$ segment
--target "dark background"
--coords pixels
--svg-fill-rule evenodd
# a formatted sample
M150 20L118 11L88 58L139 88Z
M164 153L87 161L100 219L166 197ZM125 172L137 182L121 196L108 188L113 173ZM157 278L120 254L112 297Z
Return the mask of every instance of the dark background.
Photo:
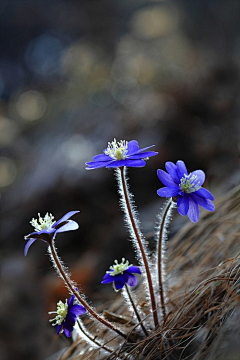
M54 272L48 259L45 245L38 241L31 247L27 257L23 258L24 236L33 230L29 221L39 213L51 212L58 219L70 210L82 210L74 219L80 224L80 230L58 235L57 242L58 251L70 268L74 278L97 306L109 295L116 297L111 287L100 285L102 277L115 258L128 257L131 262L135 261L118 205L118 197L113 172L105 169L85 171L85 162L101 152L113 138L129 140L136 139L142 148L154 144L159 155L150 159L145 168L129 170L131 186L140 212L144 233L151 233L154 226L157 212L163 201L155 194L160 185L155 169L164 167L165 161L184 160L189 170L202 169L207 173L206 187L217 196L239 181L239 131L240 1L180 1L176 2L129 0L102 1L90 0L82 1L44 0L1 0L0 10L1 26L0 95L0 185L2 192L1 240L0 345L1 359L46 359L68 343L55 337L55 331L48 322L48 311L55 310L57 301L66 299L67 292ZM170 230L172 235L188 219L176 215Z

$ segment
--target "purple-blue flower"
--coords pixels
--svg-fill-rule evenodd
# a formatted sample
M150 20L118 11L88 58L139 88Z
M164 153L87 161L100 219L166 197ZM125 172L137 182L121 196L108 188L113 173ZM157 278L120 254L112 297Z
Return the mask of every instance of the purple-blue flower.
M77 304L74 304L75 296L76 295L72 295L64 304L61 300L57 304L57 310L55 311L49 312L49 314L57 314L55 318L50 320L50 322L54 321L56 322L52 324L53 326L57 325L57 336L60 333L64 332L64 334L68 337L70 337L74 327L76 321L78 316L86 313L86 309L81 305Z
M125 283L129 285L130 286L134 286L137 284L137 280L133 273L136 273L141 274L141 271L138 266L129 265L129 261L125 261L124 257L123 259L122 257L122 262L119 264L117 260L115 260L115 264L111 266L110 265L110 270L106 272L105 276L103 277L103 281L100 283L104 284L114 282L114 285L116 290L120 290L125 284Z
M109 168L116 168L125 166L130 167L142 167L146 165L146 161L150 157L157 155L159 153L152 151L145 151L155 146L153 145L139 150L138 142L134 140L128 142L124 140L117 142L115 138L114 141L108 144L108 148L103 151L103 154L97 155L92 159L93 161L85 163L88 167L87 166L87 170L95 169L104 167Z
M26 256L28 252L29 247L38 239L39 239L49 244L56 237L57 233L74 230L78 229L79 225L74 221L68 219L80 211L71 211L66 214L59 220L57 222L53 221L54 217L50 214L47 213L43 219L38 213L39 219L40 220L32 219L30 222L33 227L35 231L24 237L27 242L24 248L24 255Z
M167 171L157 170L157 174L161 182L166 186L158 190L157 194L162 197L177 197L177 204L178 212L183 216L188 215L189 219L194 223L199 220L199 205L208 210L209 211L214 211L215 207L211 200L214 200L213 194L201 186L205 180L205 173L201 170L196 170L189 174L183 161L180 160L175 164L171 162L166 162L165 166Z

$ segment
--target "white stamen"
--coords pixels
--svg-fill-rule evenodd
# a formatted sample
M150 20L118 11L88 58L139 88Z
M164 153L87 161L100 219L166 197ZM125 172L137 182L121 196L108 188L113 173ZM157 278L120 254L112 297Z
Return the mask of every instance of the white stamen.
M40 213L38 213L39 220L33 218L30 222L30 223L34 228L34 229L36 232L41 231L45 229L50 228L55 222L54 220L53 222L54 216L50 213L46 213L46 214L43 219L40 215Z
M122 262L119 264L117 260L113 261L115 262L115 265L110 266L110 270L112 270L113 271L108 271L106 272L112 276L113 276L121 274L131 266L133 266L129 264L129 261L126 261L125 258L122 258Z
M114 141L108 143L108 146L106 150L105 151L105 155L107 155L111 157L112 159L117 160L121 160L126 158L128 150L128 142L124 140L117 142L115 138Z
M54 313L58 315L54 318L49 320L49 322L51 322L55 321L56 322L52 324L52 326L59 325L63 324L62 323L65 319L67 315L68 311L68 306L67 299L64 304L61 300L57 303L57 311L48 312L50 313L48 314L52 314Z
M182 191L186 193L191 193L196 191L200 189L201 189L200 182L201 181L197 181L198 179L198 177L197 176L190 173L189 175L184 174L184 178L183 176L182 179L181 177L179 186Z

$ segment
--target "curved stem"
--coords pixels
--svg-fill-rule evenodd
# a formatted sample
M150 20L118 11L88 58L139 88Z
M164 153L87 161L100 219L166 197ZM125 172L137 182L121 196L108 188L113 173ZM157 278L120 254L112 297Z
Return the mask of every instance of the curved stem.
M164 294L163 283L163 254L164 236L165 222L167 218L168 211L169 211L172 205L172 199L170 198L163 212L162 219L160 225L159 231L158 248L157 258L158 270L158 275L159 289L161 305L163 318L164 322L166 318L166 310Z
M141 318L139 314L136 306L133 300L127 284L125 282L125 288L129 298L134 311L140 325L141 325L142 329L146 336L148 336L148 333L142 322Z
M159 325L157 313L156 304L153 287L149 266L146 254L144 250L144 249L141 238L139 234L138 230L133 214L129 198L126 182L124 171L125 171L125 167L121 167L120 169L119 167L120 172L122 185L123 189L123 192L129 216L135 236L139 246L146 272L149 289L149 292L150 296L153 315L153 316L155 327L158 327Z
M54 245L52 241L49 245L50 246L51 254L53 258L55 264L61 276L72 293L73 294L75 295L78 300L93 317L101 323L121 336L125 339L127 339L127 335L123 333L118 329L116 328L110 323L95 312L93 308L91 308L88 304L80 295L75 288L67 274L65 272L63 268L60 260L58 256Z

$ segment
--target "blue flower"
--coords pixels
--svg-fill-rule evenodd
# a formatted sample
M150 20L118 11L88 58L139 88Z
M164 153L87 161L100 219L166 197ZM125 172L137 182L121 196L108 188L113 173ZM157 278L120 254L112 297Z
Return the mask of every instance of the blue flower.
M142 167L146 165L146 161L150 157L157 155L159 153L152 151L145 151L150 148L154 146L154 145L141 149L139 149L138 142L134 140L128 142L124 140L117 143L115 138L114 141L108 144L108 148L103 151L103 154L98 155L94 157L91 162L87 162L86 165L89 167L85 168L88 170L100 168L104 167L109 168L116 168L125 166L130 167Z
M199 205L208 210L209 211L214 211L215 207L211 200L215 200L213 196L209 191L202 187L205 180L205 173L201 170L196 170L189 174L183 161L180 160L175 164L171 162L166 162L165 166L167 171L157 170L157 174L161 182L166 186L158 190L157 194L162 197L177 197L177 204L178 212L183 216L188 215L189 219L194 223L199 220Z
M52 324L53 326L57 325L57 336L60 333L64 332L64 334L68 337L70 337L74 327L76 321L78 316L86 313L86 309L81 305L75 304L74 305L75 295L74 295L70 297L68 301L66 300L64 304L61 300L57 304L57 311L48 312L50 313L48 314L53 314L53 313L57 314L55 318L48 321L50 321L50 322L54 321L56 322Z
M118 264L118 260L115 260L115 265L110 266L110 271L107 271L101 283L104 284L114 282L114 285L116 290L120 290L125 284L126 283L130 286L134 286L137 284L137 280L135 276L131 273L136 273L141 274L141 272L138 266L129 265L129 262L122 258L122 263Z
M29 247L38 239L39 239L49 244L56 237L57 233L74 230L78 229L78 224L72 220L67 220L75 214L80 211L71 211L66 214L59 220L57 222L53 221L54 217L50 214L47 213L43 219L38 213L39 219L40 220L32 219L30 222L33 227L35 231L24 237L27 242L24 248L24 255L26 256L28 252Z

